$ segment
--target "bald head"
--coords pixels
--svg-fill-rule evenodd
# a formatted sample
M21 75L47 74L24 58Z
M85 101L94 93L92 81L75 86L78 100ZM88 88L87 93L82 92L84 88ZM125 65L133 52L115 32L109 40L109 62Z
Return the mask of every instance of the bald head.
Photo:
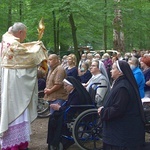
M59 59L59 57L55 54L51 54L48 56L54 59Z
M55 54L50 54L49 57L49 64L51 68L53 68L58 65L59 65L59 57Z

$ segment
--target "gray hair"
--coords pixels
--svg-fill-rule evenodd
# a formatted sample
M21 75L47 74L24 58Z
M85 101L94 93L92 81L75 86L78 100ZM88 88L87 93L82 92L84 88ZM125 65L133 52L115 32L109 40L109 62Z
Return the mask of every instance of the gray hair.
M84 64L86 68L86 70L88 70L90 65L89 64L89 63L85 61L81 63Z
M20 22L18 22L14 23L14 24L11 28L11 32L14 33L15 33L21 30L22 31L23 31L27 28L25 24L24 26L24 24Z
M135 66L139 66L139 62L138 58L134 57L132 57L128 60L131 61Z

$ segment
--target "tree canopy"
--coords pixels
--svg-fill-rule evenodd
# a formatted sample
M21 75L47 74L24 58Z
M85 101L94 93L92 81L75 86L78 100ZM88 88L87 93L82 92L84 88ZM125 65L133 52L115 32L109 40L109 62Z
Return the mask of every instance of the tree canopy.
M93 0L41 0L0 0L0 17L1 21L0 24L1 28L0 33L1 38L2 36L14 22L21 22L25 23L28 28L28 30L26 42L31 41L36 41L38 38L38 34L37 30L39 21L43 17L46 28L42 40L48 50L54 51L58 53L62 51L66 51L73 48L77 49L78 46L92 45L95 50L106 49L114 49L113 38L114 21L115 15L115 10L119 8L121 15L122 27L122 31L124 35L124 41L125 51L130 51L134 49L149 49L150 45L149 43L150 37L149 31L150 29L150 0Z

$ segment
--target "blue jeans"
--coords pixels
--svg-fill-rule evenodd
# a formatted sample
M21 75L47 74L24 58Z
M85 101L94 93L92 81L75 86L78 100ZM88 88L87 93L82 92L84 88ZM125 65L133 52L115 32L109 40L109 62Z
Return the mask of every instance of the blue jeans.
M49 101L49 105L52 104L58 104L59 102L60 106L65 102L65 100L59 99L53 101ZM50 114L52 114L55 110L51 108L50 109Z

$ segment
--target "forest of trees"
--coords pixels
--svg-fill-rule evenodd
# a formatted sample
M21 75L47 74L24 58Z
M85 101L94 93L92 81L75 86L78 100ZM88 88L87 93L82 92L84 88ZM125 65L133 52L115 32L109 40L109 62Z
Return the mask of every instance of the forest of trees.
M21 22L25 23L28 28L27 38L25 42L34 41L38 40L38 34L37 30L39 21L43 17L45 25L45 31L42 40L48 50L58 53L74 48L76 51L79 47L90 45L96 50L107 49L114 49L125 52L127 51L131 51L134 49L141 50L150 48L150 6L150 0L85 0L0 0L0 28L0 36L2 36L14 22Z

